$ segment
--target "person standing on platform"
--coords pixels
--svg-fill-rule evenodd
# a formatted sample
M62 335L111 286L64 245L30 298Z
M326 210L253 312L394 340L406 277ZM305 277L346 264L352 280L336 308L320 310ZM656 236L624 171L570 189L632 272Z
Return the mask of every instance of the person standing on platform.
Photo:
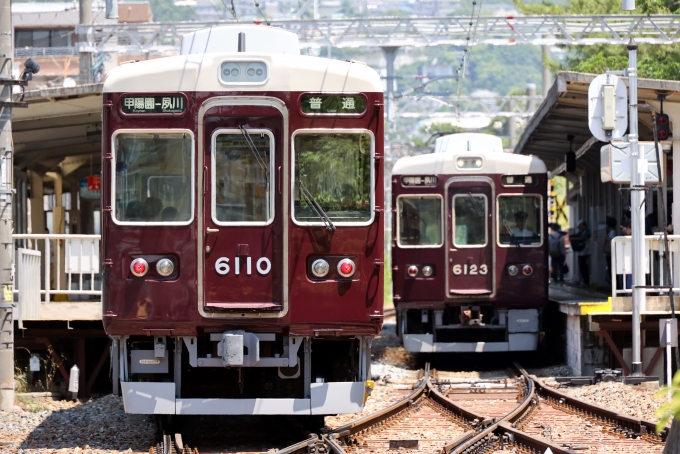
M570 236L570 243L572 248L576 253L578 259L579 271L584 286L590 286L590 271L589 267L590 251L590 245L591 233L587 226L586 220L578 220L576 235Z
M548 226L553 230L549 237L549 253L551 258L552 268L552 276L553 282L564 282L564 265L566 254L566 250L564 238L564 234L557 223L552 223Z

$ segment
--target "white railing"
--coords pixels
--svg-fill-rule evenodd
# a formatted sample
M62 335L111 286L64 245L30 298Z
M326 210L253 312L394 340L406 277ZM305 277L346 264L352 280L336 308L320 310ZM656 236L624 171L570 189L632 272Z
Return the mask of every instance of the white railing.
M612 243L612 265L611 270L612 296L630 296L632 292L632 245L631 236L615 237ZM664 239L663 234L645 235L645 263L644 263L646 279L645 286L658 288L650 288L646 290L647 294L653 293L662 295L667 294L669 285L664 268ZM680 235L668 235L668 247L670 270L670 274L673 284L673 292L676 294L680 293L678 269L676 265L676 260L680 259Z
M13 238L17 246L40 252L43 271L42 275L37 275L31 278L31 282L40 286L40 294L46 303L54 300L53 295L68 295L69 300L76 299L88 299L93 296L101 296L100 252L99 248L101 235L60 234L14 234ZM28 281L25 274L20 282L15 283L14 293L21 293L21 287ZM17 268L17 273L21 276L23 271ZM21 266L22 261L18 261L17 266Z

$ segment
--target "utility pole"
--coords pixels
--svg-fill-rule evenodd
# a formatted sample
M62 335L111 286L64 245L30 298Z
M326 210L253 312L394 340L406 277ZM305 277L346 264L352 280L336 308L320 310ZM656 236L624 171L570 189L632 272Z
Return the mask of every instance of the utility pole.
M89 49L85 51L82 50L82 46L89 46L93 41L91 23L92 25L92 0L80 0L79 7L79 22L81 26L81 30L88 30L84 33L82 33L78 36L80 50L79 55L79 85L89 84L93 82L93 74L92 53Z
M629 81L629 129L628 140L630 147L631 175L631 193L632 267L633 271L632 282L632 353L631 376L642 376L641 351L641 333L640 329L641 317L641 310L645 304L645 269L644 265L645 259L645 206L644 185L646 168L644 156L640 156L638 139L637 74L636 52L638 47L632 37L627 46L629 53L629 66L627 70Z
M12 190L13 186L12 131L11 126L13 81L12 74L13 48L13 32L11 10L11 0L0 0L0 411L13 411L14 401L14 345L12 292L4 292L6 287L12 284L13 253L12 230ZM9 301L4 297L9 295Z

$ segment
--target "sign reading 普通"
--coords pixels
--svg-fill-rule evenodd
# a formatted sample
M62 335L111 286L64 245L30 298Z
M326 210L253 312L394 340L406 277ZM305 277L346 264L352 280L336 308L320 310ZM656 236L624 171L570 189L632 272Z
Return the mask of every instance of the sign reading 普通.
M304 95L301 99L301 104L302 112L308 114L360 114L364 112L366 108L366 102L364 97L359 95Z
M186 107L184 96L162 96L126 96L121 100L123 113L130 114L167 114L180 113L184 112Z

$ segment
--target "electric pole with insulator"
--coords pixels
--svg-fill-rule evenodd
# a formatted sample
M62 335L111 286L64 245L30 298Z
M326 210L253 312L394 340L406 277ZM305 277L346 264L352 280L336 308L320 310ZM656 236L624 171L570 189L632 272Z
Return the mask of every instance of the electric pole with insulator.
M12 113L12 94L15 81L12 76L13 44L13 33L11 11L11 0L0 0L0 411L12 411L14 404L14 370L13 317L12 292L4 290L12 284L13 253L12 230L12 201L13 173L11 117Z

